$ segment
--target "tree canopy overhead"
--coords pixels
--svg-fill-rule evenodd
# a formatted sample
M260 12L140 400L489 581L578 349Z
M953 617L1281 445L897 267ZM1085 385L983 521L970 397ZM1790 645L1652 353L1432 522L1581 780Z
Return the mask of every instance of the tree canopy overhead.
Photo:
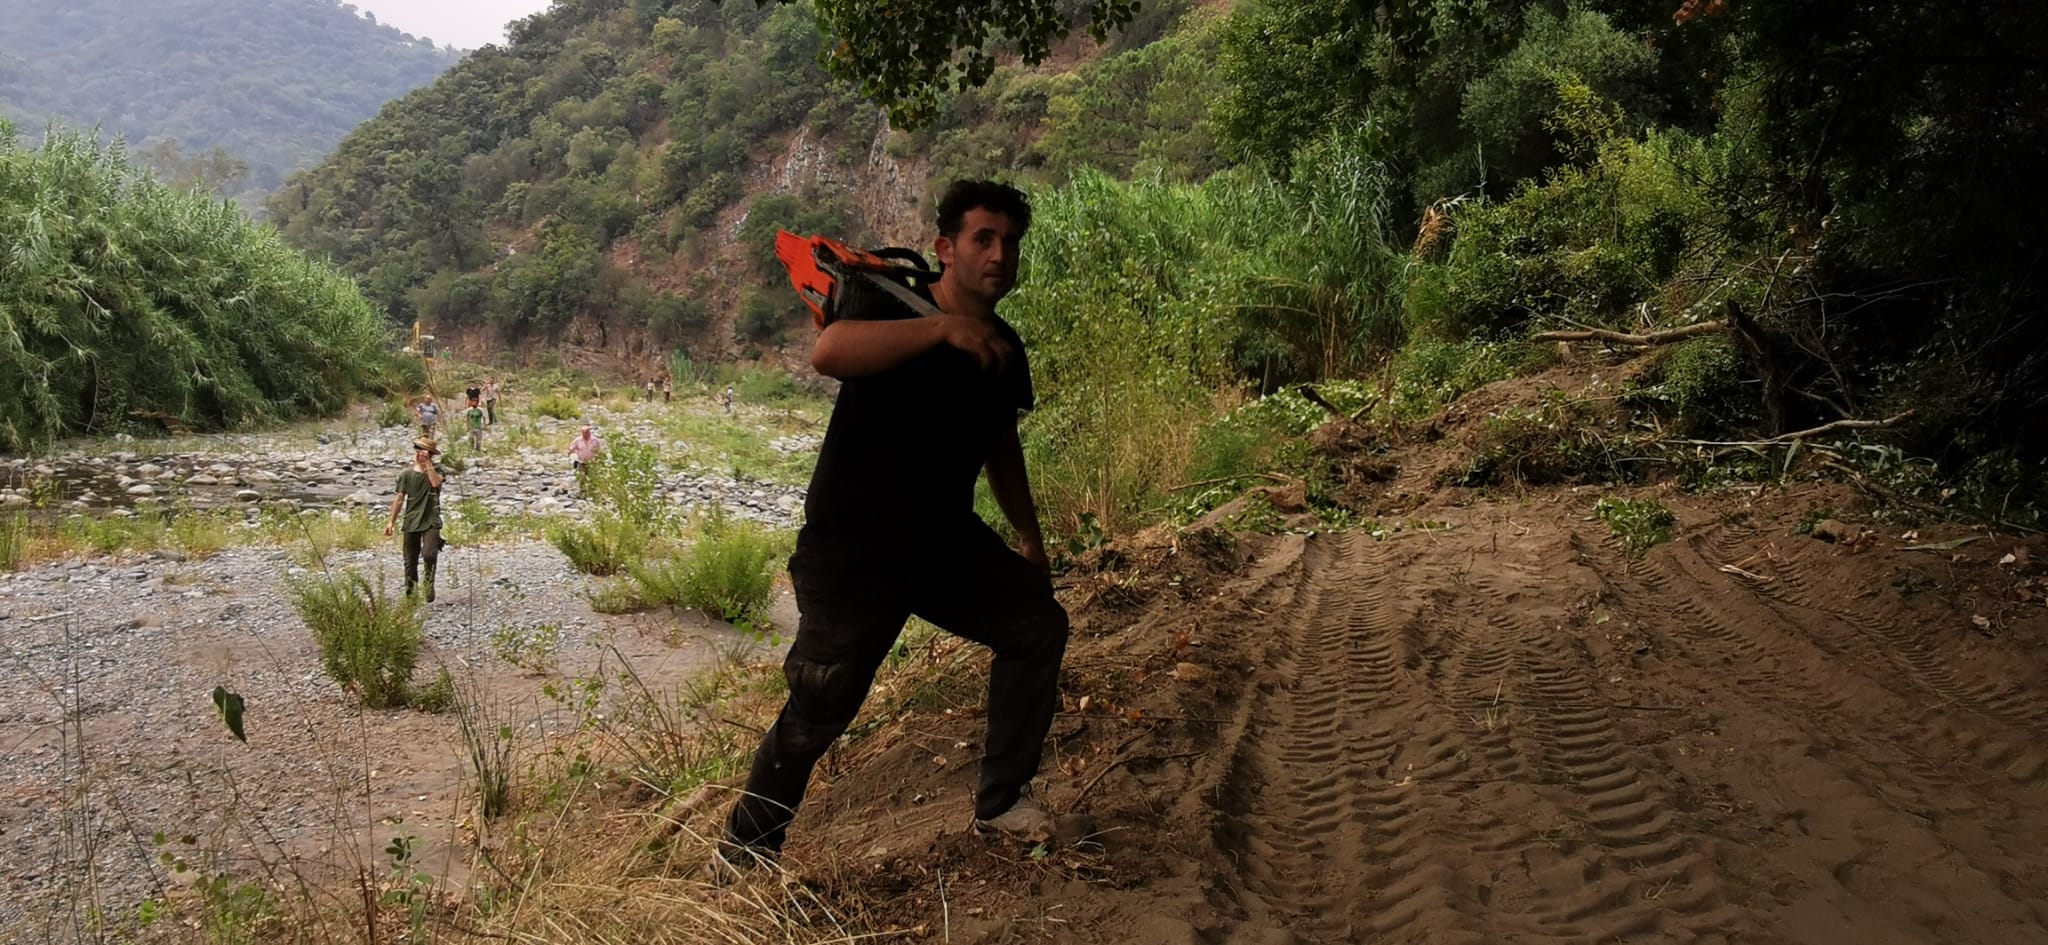
M993 72L998 52L1011 52L1029 66L1042 62L1055 44L1083 25L1100 42L1132 21L1140 0L1000 0L981 4L939 0L817 0L819 26L831 42L825 55L832 74L857 83L863 94L888 108L898 124L915 125L932 119L945 88L964 89L984 84Z

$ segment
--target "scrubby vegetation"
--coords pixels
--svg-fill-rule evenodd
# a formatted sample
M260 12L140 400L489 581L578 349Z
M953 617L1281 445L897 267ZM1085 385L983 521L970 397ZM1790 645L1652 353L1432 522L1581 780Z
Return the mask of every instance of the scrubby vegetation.
M292 251L229 205L161 184L139 171L124 152L71 132L57 131L38 150L26 148L14 128L0 120L0 285L0 329L0 449L21 452L63 435L113 433L139 423L217 430L338 411L354 394L375 388L385 366L383 321L345 277Z

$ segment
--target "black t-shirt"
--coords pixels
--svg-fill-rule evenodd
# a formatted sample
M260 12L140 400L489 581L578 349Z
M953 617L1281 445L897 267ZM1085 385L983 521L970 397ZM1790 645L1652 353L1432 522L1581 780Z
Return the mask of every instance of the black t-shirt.
M943 555L957 530L973 523L973 485L1002 433L1034 406L1034 393L1022 340L1011 325L997 318L997 329L1015 352L1001 373L983 371L970 354L947 345L938 346L886 372L842 382L806 499L806 525L798 543L815 554L829 550L891 557ZM892 299L863 311L841 313L843 318L897 319L922 317Z

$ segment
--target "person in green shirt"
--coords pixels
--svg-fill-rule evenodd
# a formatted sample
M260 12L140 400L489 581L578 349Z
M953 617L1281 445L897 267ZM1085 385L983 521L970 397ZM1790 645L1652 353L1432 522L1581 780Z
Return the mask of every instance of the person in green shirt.
M388 538L402 522L405 584L406 595L412 595L419 582L420 565L424 562L425 598L429 603L435 600L435 573L438 554L443 544L441 537L440 492L445 477L432 462L439 449L431 438L421 437L414 441L414 464L398 476L397 487L385 533Z
M471 401L466 413L470 445L473 450L480 451L486 412L475 401Z

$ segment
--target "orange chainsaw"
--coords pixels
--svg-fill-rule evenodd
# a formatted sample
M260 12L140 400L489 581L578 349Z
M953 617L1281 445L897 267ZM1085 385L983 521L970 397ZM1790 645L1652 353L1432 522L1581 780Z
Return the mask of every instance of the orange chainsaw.
M825 236L804 237L779 229L776 240L776 255L787 271L797 293L811 311L820 330L837 319L842 311L860 308L871 300L876 289L904 304L921 316L936 316L942 312L915 290L936 282L940 273L929 268L921 254L903 247L864 251Z

